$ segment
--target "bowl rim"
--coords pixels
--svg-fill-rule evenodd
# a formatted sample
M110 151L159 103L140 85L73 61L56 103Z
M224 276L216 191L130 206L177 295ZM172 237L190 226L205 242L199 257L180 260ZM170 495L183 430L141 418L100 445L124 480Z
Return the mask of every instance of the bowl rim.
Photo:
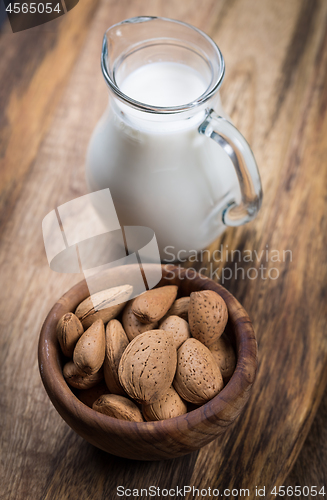
M241 396L248 395L256 376L258 361L256 337L249 316L234 296L223 287L209 278L193 270L173 265L162 264L163 277L156 287L162 286L162 281L167 277L167 273L175 272L178 276L177 281L181 283L185 280L191 280L196 283L198 290L212 290L218 293L226 302L229 314L229 319L235 331L237 353L237 365L232 377L220 393L203 405L183 415L169 419L157 421L133 422L121 420L97 412L83 403L71 390L63 376L60 360L61 355L56 333L56 325L61 316L70 310L74 310L80 302L90 295L85 279L81 281L67 291L54 305L49 312L41 329L38 347L38 360L40 373L43 384L50 399L60 415L63 407L71 418L86 424L98 425L122 436L127 436L133 428L142 439L151 441L151 432L168 434L178 427L181 432L191 428L195 428L226 410ZM227 423L227 427L238 415ZM165 284L179 284L173 281Z

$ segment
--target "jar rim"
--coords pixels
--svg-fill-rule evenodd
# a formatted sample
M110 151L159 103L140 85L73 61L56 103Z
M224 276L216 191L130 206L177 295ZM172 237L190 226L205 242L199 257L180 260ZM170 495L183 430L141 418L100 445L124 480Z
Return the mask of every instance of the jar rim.
M163 17L151 16L139 16L130 18L115 24L106 30L103 40L101 59L101 67L103 75L108 86L122 102L140 111L157 114L174 114L189 111L199 107L210 99L218 90L223 80L225 72L225 66L224 59L220 50L216 43L205 33L201 30L185 22ZM204 93L196 99L189 103L181 105L164 107L147 104L136 100L123 93L117 84L115 80L110 74L107 63L108 57L108 52L107 33L120 26L127 24L133 24L146 22L156 20L165 22L178 24L194 31L206 40L214 50L218 60L219 65L219 69L217 77L213 83L209 85Z

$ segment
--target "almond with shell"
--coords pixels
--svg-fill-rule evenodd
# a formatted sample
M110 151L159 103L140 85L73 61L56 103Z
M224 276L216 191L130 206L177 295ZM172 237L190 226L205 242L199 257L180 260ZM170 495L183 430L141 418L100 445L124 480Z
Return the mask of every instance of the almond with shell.
M194 338L198 340L208 347L215 343L223 333L228 319L228 312L226 304L220 295L213 291L209 290L205 290L191 293L190 298L189 313L188 318L191 332Z
M133 291L133 287L129 285L124 285L115 287L98 292L89 297L79 304L75 312L76 316L79 318L85 329L89 328L93 322L99 319L106 323L117 316L131 296Z
M191 337L189 326L185 320L178 316L173 315L168 317L160 323L159 328L166 331L170 331L173 336L173 340L175 348L178 349L182 344L186 340Z
M123 388L128 395L139 403L144 404L151 404L158 400L162 395L166 393L172 383L176 369L177 355L173 342L172 333L161 330L152 330L139 335L129 344L124 352L120 361L118 373L120 382Z
M122 388L118 376L118 369L120 360L123 353L129 343L129 341L121 324L118 320L114 319L107 324L105 334L106 340L106 344L104 364L104 375L105 381L110 393L121 395L125 395L125 392Z
M169 310L175 300L178 290L178 286L173 285L166 286L146 291L136 298L133 303L132 310L141 323L152 323L160 320Z
M141 323L132 311L134 299L128 302L125 307L122 314L122 323L129 341L131 341L137 336L147 331L157 328L159 322L155 322L147 324Z
M74 348L78 340L83 333L84 329L80 321L74 313L68 311L65 315L61 317L57 325L57 335L60 346L62 351L65 356L71 358L73 355Z
M63 374L66 381L69 385L77 389L88 389L95 386L103 380L103 370L101 369L97 372L93 374L89 375L82 371L76 366L72 360L64 366L63 370Z
M185 400L191 403L198 404L204 404L218 394L223 387L223 379L219 368L212 354L209 349L196 339L192 338L185 341L178 350L177 354L178 360L176 373L174 381L174 387L180 396Z
M167 419L176 417L187 413L187 405L172 386L167 391L159 400L152 404L148 405L144 405L142 409L145 420L150 421L154 421Z
M173 304L168 311L163 319L164 319L169 316L173 315L178 316L182 318L187 321L188 321L188 312L190 300L190 297L182 297L176 300L175 300Z
M210 346L209 349L211 352L219 367L224 380L229 380L234 372L236 365L236 358L234 350L232 345L229 339L224 332L221 337L216 341L216 343Z
M111 394L107 394L99 397L93 404L92 408L96 411L114 418L135 422L143 422L143 418L141 412L135 403L125 397L119 395Z
M103 321L100 319L95 322L85 331L76 344L73 355L73 360L76 366L83 372L90 374L94 374L102 367L105 356L105 331Z

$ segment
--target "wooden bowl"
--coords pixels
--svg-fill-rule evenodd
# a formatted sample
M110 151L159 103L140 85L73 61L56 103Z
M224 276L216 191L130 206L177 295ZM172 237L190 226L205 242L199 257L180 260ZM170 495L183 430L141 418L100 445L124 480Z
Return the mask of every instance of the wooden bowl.
M179 286L179 296L185 296L192 292L206 289L215 291L222 296L228 307L229 317L227 328L235 346L237 358L236 370L228 383L221 392L206 404L184 415L162 421L138 423L115 419L95 411L81 402L73 393L63 377L62 370L63 359L56 336L56 326L60 317L69 311L74 311L77 305L90 294L85 281L80 282L59 299L49 313L43 325L40 336L38 354L41 377L45 388L52 402L59 413L72 429L93 445L109 453L130 459L145 460L156 460L174 458L194 451L209 443L223 432L240 414L249 397L252 385L255 379L257 366L257 345L254 332L248 315L236 299L225 289L211 280L193 271L166 265L162 267L163 277L158 286L175 284Z

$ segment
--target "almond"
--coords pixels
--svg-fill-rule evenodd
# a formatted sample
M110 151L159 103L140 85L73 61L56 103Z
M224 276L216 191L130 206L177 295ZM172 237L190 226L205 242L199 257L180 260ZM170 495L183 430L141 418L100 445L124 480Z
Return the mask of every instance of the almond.
M70 312L62 316L57 325L57 335L60 346L62 351L65 356L71 358L73 354L73 351L77 341L83 333L84 329L80 321L74 313Z
M73 361L69 361L63 368L63 373L64 377L69 385L75 388L80 389L88 389L97 385L103 378L103 370L100 370L94 374L89 375L82 371L75 365Z
M92 295L79 304L75 312L76 316L80 319L85 329L90 327L93 322L100 319L105 323L116 317L123 308L126 302L131 296L133 291L133 287L129 285L124 285L115 287L101 291Z
M191 337L188 323L185 320L178 316L172 315L167 318L161 322L159 327L161 330L170 331L173 336L173 340L175 348L178 349L182 344L186 340Z
M148 421L159 420L167 419L172 418L185 414L187 411L187 405L172 386L168 390L159 400L152 404L148 405L144 405L142 409L144 418Z
M205 290L203 291L191 293L190 297L189 314L189 323L191 332L194 338L198 340L208 347L216 342L223 332L225 328L228 318L228 312L226 304L220 295L213 291L209 290Z
M103 321L100 319L95 322L85 331L76 344L73 355L73 359L76 366L82 371L88 374L94 374L100 369L103 363L105 355L105 333Z
M224 380L229 380L234 372L236 365L236 358L234 350L232 345L229 339L224 332L221 337L216 341L216 343L210 346L209 349L211 352L219 367Z
M135 299L133 303L132 310L136 317L143 323L152 323L160 320L167 312L173 303L176 297L178 291L178 287L174 285L170 285L146 291Z
M94 403L92 407L95 411L99 412L114 418L130 421L137 422L143 422L143 418L141 413L137 405L125 397L119 395L111 394L107 394L99 397Z
M176 369L177 357L176 349L174 348L172 334L162 330L151 330L137 336L127 347L122 356L119 366L118 374L121 385L129 396L142 404L151 404L156 401L168 390L172 383Z
M164 319L169 316L174 315L178 316L182 318L187 321L188 321L188 312L190 300L190 297L182 297L178 299L177 299L170 308L163 319Z
M104 377L108 388L111 393L115 394L126 395L120 384L118 376L118 368L121 357L129 342L125 332L121 324L118 320L114 319L107 324L105 335L106 339L106 352L104 362Z
M157 328L159 322L148 323L150 324L144 324L139 321L132 311L133 303L135 299L128 302L125 307L123 311L122 318L122 323L129 341L131 341L137 336L147 331Z
M223 379L218 366L211 352L202 343L192 338L185 341L178 350L177 355L178 356L176 375L174 381L174 387L180 396L185 400L191 403L198 404L203 404L211 399L220 392L223 387Z

